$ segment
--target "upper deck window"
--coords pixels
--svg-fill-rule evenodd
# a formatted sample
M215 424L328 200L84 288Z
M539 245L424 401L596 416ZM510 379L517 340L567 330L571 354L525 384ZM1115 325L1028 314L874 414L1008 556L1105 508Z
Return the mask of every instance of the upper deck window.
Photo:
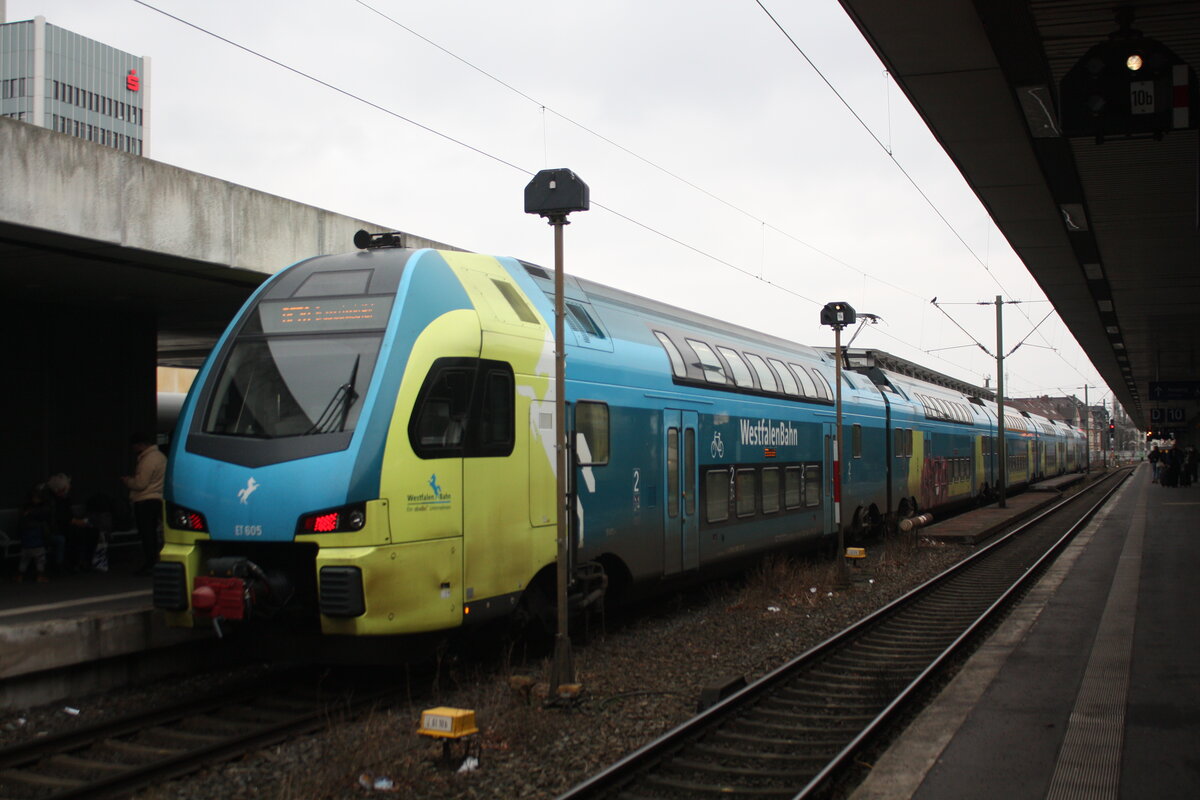
M792 362L791 366L796 378L798 379L802 392L805 396L815 398L821 398L822 394L817 389L812 375L803 367Z
M768 367L762 358L755 354L747 354L747 357L750 361L759 379L762 388L767 391L775 392L779 391L778 383Z
M754 382L749 370L739 353L727 347L718 346L717 348L724 357L733 374L734 381L737 386L745 388L754 388ZM769 388L764 384L763 389Z
M799 395L800 391L795 378L784 364L783 362L776 359L768 359L769 363L773 366L783 385L784 392L789 395Z
M727 384L728 380L723 367L716 355L707 344L691 339L686 339L687 344L691 347L698 360L698 365L703 371L705 377L708 382L718 384Z
M685 362L679 350L666 334L659 331L654 331L654 334L662 345L667 354L671 364L673 374L677 377L682 378L686 378L687 374Z

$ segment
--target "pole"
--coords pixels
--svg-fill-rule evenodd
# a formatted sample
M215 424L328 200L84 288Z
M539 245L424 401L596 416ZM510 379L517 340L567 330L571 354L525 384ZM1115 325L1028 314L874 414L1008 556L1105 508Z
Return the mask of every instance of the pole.
M837 541L838 583L843 586L848 585L848 577L845 559L844 517L842 503L842 487L841 446L843 439L842 388L842 372L841 325L835 325L835 384L836 426L833 450L835 520L837 531Z
M1100 435L1100 448L1102 465L1106 472L1108 468L1108 457L1106 444L1107 432L1106 428L1102 424ZM1103 398L1101 403L1102 409L1102 418L1108 418L1106 400Z
M1004 411L1004 383L1002 317L1002 297L998 294L995 299L996 309L997 363L997 404L998 458L997 485L999 498L998 505L1001 509L1006 507L1007 473L1007 450L1005 436Z
M1088 396L1088 392L1089 386L1084 385L1085 397L1084 417L1085 439L1085 474L1090 474L1090 452L1091 448L1090 429L1090 408Z
M554 662L550 682L551 698L555 697L560 684L574 683L575 673L568 624L569 543L568 532L567 460L565 382L565 320L563 264L563 227L566 223L565 217L555 217L551 222L554 229L555 285L555 416L557 528L557 621Z

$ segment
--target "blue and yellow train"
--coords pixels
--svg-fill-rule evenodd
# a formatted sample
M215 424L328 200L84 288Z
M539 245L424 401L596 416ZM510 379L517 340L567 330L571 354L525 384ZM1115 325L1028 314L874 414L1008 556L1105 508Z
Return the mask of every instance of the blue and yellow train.
M154 573L154 602L175 626L210 620L255 620L336 635L373 636L449 629L522 610L536 615L549 609L555 595L556 528L553 275L516 259L392 246L385 236L359 252L308 259L278 273L260 287L220 339L183 406L169 461L164 550ZM834 366L830 354L567 276L567 438L571 449L570 551L578 596L654 585L779 547L828 545L836 531L833 500ZM855 352L844 375L844 506L852 532L876 527L920 511L989 499L996 484L996 404L916 366L870 353ZM1011 410L1005 414L1009 486L1083 467L1083 434L1062 423Z

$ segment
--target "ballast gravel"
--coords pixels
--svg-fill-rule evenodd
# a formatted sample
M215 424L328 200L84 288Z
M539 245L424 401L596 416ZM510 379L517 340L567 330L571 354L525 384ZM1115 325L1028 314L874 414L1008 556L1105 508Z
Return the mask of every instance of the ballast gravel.
M138 800L241 800L245 799L298 800L395 797L434 800L468 798L537 800L552 798L694 715L702 689L741 676L754 680L948 568L971 552L968 548L922 541L918 546L897 542L869 547L866 563L852 570L849 588L838 589L834 565L769 558L745 575L659 598L633 620L604 626L593 620L587 637L573 647L581 694L568 705L547 705L544 701L550 658L521 662L519 645L489 659L448 660L435 668L434 685L412 690L413 703L384 708L333 724L321 732L275 746L139 793ZM177 680L0 715L0 745L179 698L181 682ZM453 743L446 761L442 742L416 734L421 710L435 705L473 710L480 730L469 746ZM184 689L194 691L232 676L198 676L182 683Z

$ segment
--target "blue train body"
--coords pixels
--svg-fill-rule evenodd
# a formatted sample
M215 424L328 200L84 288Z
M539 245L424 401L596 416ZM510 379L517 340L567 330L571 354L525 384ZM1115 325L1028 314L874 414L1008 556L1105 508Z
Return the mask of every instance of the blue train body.
M268 618L336 634L367 636L445 629L531 607L544 607L554 591L555 528L552 280L546 271L516 260L470 254L385 247L304 261L275 275L250 299L218 344L185 403L170 458L166 543L155 577L155 602L177 626L200 620ZM566 278L568 446L572 454L570 534L572 566L584 585L650 585L776 548L829 543L834 535L834 363L827 353L571 277ZM989 500L997 483L996 406L950 380L929 381L899 361L855 352L843 377L843 504L848 529L857 534L920 511ZM1083 466L1083 436L1065 424L1009 411L1005 421L1010 486Z

